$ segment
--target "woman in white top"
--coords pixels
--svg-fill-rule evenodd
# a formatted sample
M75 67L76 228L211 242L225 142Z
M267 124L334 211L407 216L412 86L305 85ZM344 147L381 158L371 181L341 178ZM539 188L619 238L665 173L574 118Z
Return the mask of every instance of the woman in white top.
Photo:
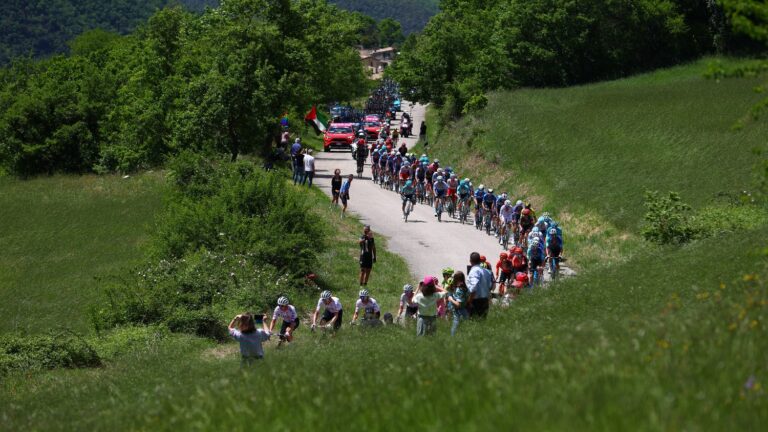
M336 330L340 329L343 317L343 312L341 304L338 297L332 297L331 291L326 290L321 293L321 297L318 301L313 317L311 329L313 330L316 326L319 313L322 307L324 309L324 313L321 319L321 325L331 326Z
M291 342L293 338L292 334L299 325L299 319L295 307L289 304L288 298L282 295L278 300L278 305L274 310L269 330L271 334L273 331L278 317L282 318L283 321L280 332L281 339L285 339L286 341Z

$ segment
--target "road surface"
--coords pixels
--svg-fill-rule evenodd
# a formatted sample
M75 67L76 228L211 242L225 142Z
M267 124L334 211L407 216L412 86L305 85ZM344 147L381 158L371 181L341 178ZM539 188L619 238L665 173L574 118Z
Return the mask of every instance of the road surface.
M366 163L363 179L355 178L351 186L348 211L358 216L363 223L370 225L374 235L382 235L388 238L388 245L387 249L402 256L407 262L414 278L422 278L426 275L440 276L442 268L449 266L466 272L470 253L476 251L488 257L491 264L495 264L502 249L496 238L487 235L468 224L462 225L444 212L442 222L438 222L431 208L417 203L406 224L402 219L400 195L381 188L371 181L370 163ZM356 164L348 151L337 150L316 155L316 185L330 196L330 178L336 168L341 169L343 176L356 173ZM418 104L414 105L406 102L403 109L411 114L414 123L414 131L418 130L424 118L425 107ZM404 139L410 149L415 144L418 136ZM373 280L376 280L376 270L374 265Z

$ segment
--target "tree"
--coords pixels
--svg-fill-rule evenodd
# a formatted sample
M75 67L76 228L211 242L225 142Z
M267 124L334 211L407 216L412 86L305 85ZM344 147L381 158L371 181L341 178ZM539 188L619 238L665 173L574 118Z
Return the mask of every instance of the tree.
M378 23L378 28L380 35L380 46L393 46L401 44L405 40L400 23L392 18L385 18Z

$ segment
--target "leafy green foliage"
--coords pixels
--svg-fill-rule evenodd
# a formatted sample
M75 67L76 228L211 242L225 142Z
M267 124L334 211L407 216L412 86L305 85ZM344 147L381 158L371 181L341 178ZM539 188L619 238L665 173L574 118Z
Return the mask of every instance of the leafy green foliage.
M688 242L694 236L689 220L691 207L683 202L678 193L670 192L665 196L656 191L645 191L645 203L646 211L645 218L646 224L641 232L645 239L659 244L682 244Z
M64 368L93 367L101 365L101 361L95 349L84 339L71 333L31 336L19 336L8 334L0 335L0 376L12 371L28 371L45 369Z
M347 10L359 12L377 20L394 19L402 24L402 28L405 34L409 34L421 31L427 23L430 18L437 13L439 9L439 0L329 0L329 2Z
M86 31L98 28L111 32L126 34L132 31L151 15L158 10L169 5L183 4L193 10L202 10L204 6L219 3L214 0L7 0L0 3L0 27L4 29L0 36L0 65L8 64L12 58L30 54L34 57L44 57L54 54L66 52L68 42L74 37Z
M703 2L663 0L621 1L508 0L500 1L473 0L469 1L442 1L440 13L429 22L423 33L404 44L401 55L390 71L391 76L408 88L412 88L416 99L444 106L450 117L458 116L473 97L494 89L534 86L541 87L564 86L613 78L681 62L713 51L719 28L710 19L715 12Z
M160 164L183 149L213 153L226 152L234 161L241 153L267 151L279 133L279 119L285 111L303 114L309 104L338 100L350 100L366 91L366 78L354 45L359 39L360 23L352 13L342 12L318 0L289 1L232 0L199 16L174 7L161 10L129 36L120 37L104 32L88 32L72 42L73 54L39 62L21 61L0 73L0 163L7 171L24 176L62 171L127 172Z
M159 216L149 251L149 263L124 278L116 280L107 289L105 303L92 311L92 322L97 329L129 324L166 324L170 330L220 339L226 337L225 322L229 315L244 308L265 311L280 294L297 294L304 285L304 277L317 267L318 244L323 244L326 232L321 224L314 218L301 193L287 187L282 176L257 170L254 164L244 162L216 165L195 154L186 151L169 164L173 187L168 197L165 211Z

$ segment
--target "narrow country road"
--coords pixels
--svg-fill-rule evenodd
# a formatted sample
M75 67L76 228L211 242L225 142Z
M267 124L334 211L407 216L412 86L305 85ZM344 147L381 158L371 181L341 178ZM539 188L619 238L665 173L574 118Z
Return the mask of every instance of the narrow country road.
M466 271L470 253L476 251L486 256L493 266L502 249L495 238L477 230L471 225L463 225L444 213L442 223L436 220L430 206L417 204L407 223L402 220L400 195L381 188L371 181L370 163L366 163L363 179L355 178L351 186L349 206L348 210L359 216L363 223L370 225L375 235L382 235L388 237L388 250L398 254L406 260L414 277L420 278L426 275L440 276L442 268L449 266L457 270ZM316 185L330 196L330 178L336 168L341 169L342 175L355 174L356 164L348 151L337 150L329 153L316 154ZM403 109L411 114L416 132L424 118L425 107L417 104L405 103ZM418 137L404 139L410 149L415 143ZM377 280L375 266L371 281Z

